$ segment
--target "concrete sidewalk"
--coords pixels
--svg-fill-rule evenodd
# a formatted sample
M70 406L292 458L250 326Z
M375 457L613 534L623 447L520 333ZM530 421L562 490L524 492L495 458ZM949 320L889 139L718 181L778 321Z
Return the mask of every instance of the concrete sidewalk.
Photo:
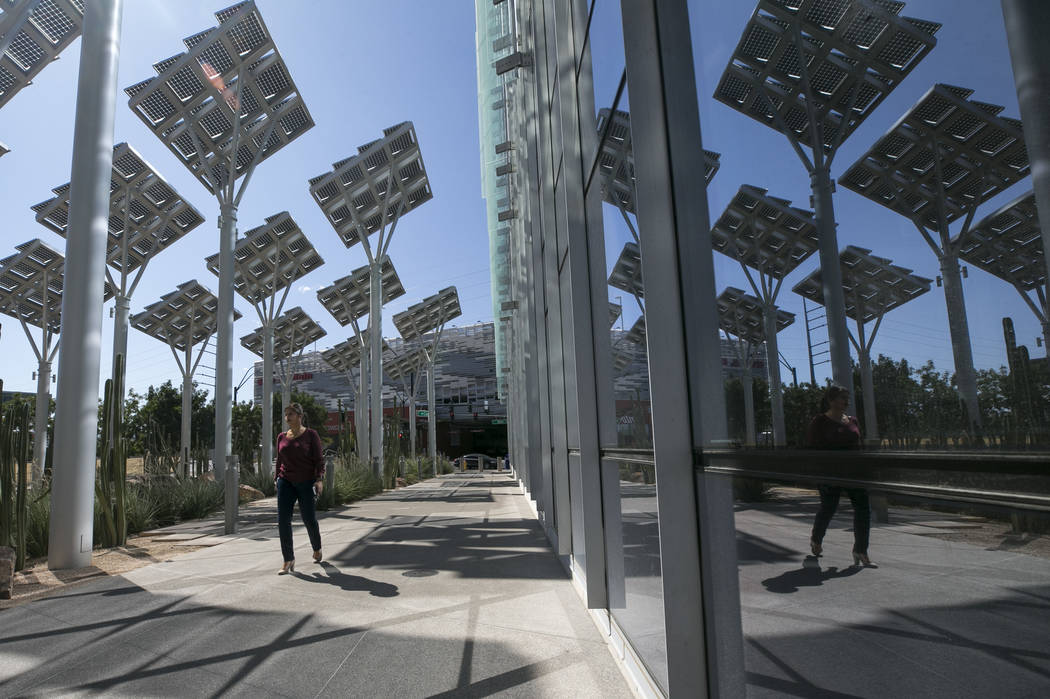
M275 576L281 559L272 502L247 507L248 523L235 538L214 540L215 545L115 577L102 579L0 613L0 696L108 695L113 696L188 696L391 697L458 696L631 697L632 693L513 480L506 475L489 473L447 476L380 495L320 517L326 562L313 565L305 530L296 525L297 567L295 575Z

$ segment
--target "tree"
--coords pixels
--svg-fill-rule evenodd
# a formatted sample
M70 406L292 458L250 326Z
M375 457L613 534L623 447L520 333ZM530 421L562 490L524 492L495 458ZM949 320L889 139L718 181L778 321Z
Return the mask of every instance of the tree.
M232 410L232 448L234 453L239 456L241 468L252 468L261 437L261 406L254 405L251 401L240 403L234 403Z

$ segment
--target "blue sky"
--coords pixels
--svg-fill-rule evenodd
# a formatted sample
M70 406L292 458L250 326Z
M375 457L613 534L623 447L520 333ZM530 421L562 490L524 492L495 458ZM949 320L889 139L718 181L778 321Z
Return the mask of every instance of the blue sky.
M288 209L327 262L297 285L285 306L300 305L330 333L316 345L321 350L348 336L317 302L314 291L366 262L362 249L344 247L309 196L307 181L379 135L384 127L409 119L415 123L435 198L399 222L390 253L408 293L384 310L384 333L393 337L392 314L445 286L457 285L464 311L460 324L491 319L488 237L479 176L474 5L468 0L314 0L307 2L258 1L261 12L317 126L258 167L242 204L238 218L242 231L262 223L265 216ZM704 146L722 153L721 168L709 191L712 218L716 218L742 183L757 185L807 208L810 183L785 137L713 100L712 94L755 4L747 0L728 2L690 1ZM49 197L51 188L69 180L79 40L0 111L0 139L13 151L0 159L0 202L7 224L0 238L0 255L12 254L15 245L37 236L62 251L65 241L35 222L30 206ZM1004 115L1019 117L998 1L987 0L911 0L903 14L943 22L935 50L843 145L832 174L839 175L937 81L975 89L974 99L1005 105ZM195 278L214 291L218 281L205 267L204 258L217 251L216 202L130 111L122 93L118 97L115 140L129 142L207 218L206 223L153 261L132 300L133 314L183 282ZM121 89L154 74L152 64L180 51L182 38L216 24L212 13L229 3L192 0L125 0L119 82ZM840 245L857 244L927 277L937 276L937 262L909 221L841 187L835 197ZM1004 364L1001 317L1013 316L1019 340L1040 357L1045 351L1034 346L1039 326L1011 286L972 268L964 284L976 366L983 368ZM953 368L943 294L937 289L886 316L873 350L919 363L931 358L944 371ZM592 35L597 107L609 105L624 65L618 1L597 0ZM128 386L140 391L179 374L167 347L132 329L129 341ZM6 316L0 343L5 389L35 391L35 360L20 328ZM817 267L816 255L788 277L781 292L780 306L799 315L798 321L779 335L780 348L804 379L808 374L801 300L789 288ZM628 236L616 211L606 207L608 261L611 266ZM718 286L748 287L734 260L715 255ZM254 330L258 319L246 302L238 298L237 338ZM1032 186L1028 179L981 208L978 219ZM235 382L256 358L237 344L234 364ZM103 326L103 367L108 367L113 327L106 309ZM627 326L638 315L625 301Z

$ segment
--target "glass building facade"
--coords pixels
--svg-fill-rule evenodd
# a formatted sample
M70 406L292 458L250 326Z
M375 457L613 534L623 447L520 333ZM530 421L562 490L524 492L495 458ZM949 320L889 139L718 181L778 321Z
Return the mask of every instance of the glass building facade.
M481 172L489 222L497 369L506 406L512 467L587 607L643 696L1040 696L1050 688L1050 475L1050 375L1044 219L1050 218L1050 74L1050 8L1042 2L957 3L946 0L758 0L741 4L700 0L476 0ZM826 390L833 381L845 390L847 404Z

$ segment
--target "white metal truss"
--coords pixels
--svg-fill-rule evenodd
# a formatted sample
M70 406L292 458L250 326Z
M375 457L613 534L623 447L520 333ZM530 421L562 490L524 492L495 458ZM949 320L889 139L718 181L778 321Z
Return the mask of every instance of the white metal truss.
M235 263L234 287L236 292L258 308L270 300L270 305L274 305L277 292L284 290L284 295L276 308L275 317L280 314L283 303L292 284L325 263L288 212L284 211L267 217L264 224L251 229L238 241L234 251ZM218 276L219 252L205 258L208 269Z
M247 0L215 13L220 25L185 38L186 51L154 64L157 75L125 88L131 108L213 195L315 125L253 0ZM232 161L233 178L227 176Z
M75 39L81 34L84 14L84 0L0 0L0 109L19 91L30 84L34 77L53 61Z
M369 313L370 305L370 285L371 269L370 265L365 265L354 270L348 275L317 291L318 300L342 326L350 325ZM387 257L382 266L382 303L385 304L404 295L405 290L391 261Z
M825 152L833 152L841 141L856 129L937 43L934 36L941 24L898 15L906 3L887 0L760 0L715 91L715 99L805 145L818 144ZM812 131L814 122L819 123L819 134Z
M294 307L275 320L274 329L274 357L280 360L285 360L300 352L308 345L325 336L326 332L300 307ZM241 345L258 356L262 357L262 328L258 328L253 332L241 338Z

